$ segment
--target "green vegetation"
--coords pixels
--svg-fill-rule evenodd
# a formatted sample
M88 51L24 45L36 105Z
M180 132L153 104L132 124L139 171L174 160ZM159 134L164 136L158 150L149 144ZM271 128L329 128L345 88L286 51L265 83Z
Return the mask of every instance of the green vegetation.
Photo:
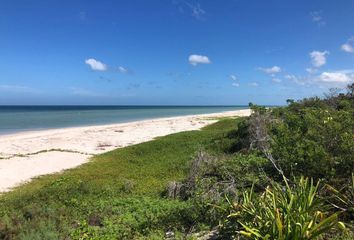
M59 174L41 177L0 197L0 238L9 239L21 238L26 239L53 239L69 237L73 239L110 238L124 239L143 238L163 238L167 230L177 230L177 232L188 232L199 220L198 212L194 211L192 204L188 201L169 199L163 196L169 181L185 179L187 173L190 160L200 147L204 146L210 150L219 151L213 148L219 144L219 139L234 128L236 120L223 120L200 131L184 132L167 136L148 142L116 150L96 157L90 162L80 167Z
M167 136L148 142L116 150L94 157L92 161L78 168L59 174L41 177L0 197L0 238L5 239L166 239L195 239L198 232L214 230L220 239L275 239L280 240L301 239L353 239L354 203L354 85L350 85L345 93L333 92L323 99L312 98L299 101L287 100L289 106L269 109L251 104L253 112L249 118L224 119L199 131L184 132Z
M329 106L318 107L314 106L305 107L303 103L293 103L287 108L277 109L274 114L277 119L282 119L271 125L271 133L273 142L271 147L276 159L282 159L279 164L287 175L296 174L301 174L317 178L324 178L329 179L340 176L349 177L354 168L353 129L354 124L353 109L336 109ZM306 100L309 101L318 101L316 100Z

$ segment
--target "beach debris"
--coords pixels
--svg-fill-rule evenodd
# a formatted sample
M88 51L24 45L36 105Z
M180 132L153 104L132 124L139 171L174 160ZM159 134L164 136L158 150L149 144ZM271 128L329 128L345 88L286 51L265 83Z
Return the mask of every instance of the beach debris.
M169 239L174 238L175 234L173 231L170 230L166 232L165 235L166 239Z
M180 197L181 193L181 189L183 188L183 184L179 182L175 181L172 181L168 183L167 190L167 194L169 198L171 198L175 199L179 197Z
M106 142L99 142L96 149L99 150L105 150L105 148L113 146L111 145L113 144Z

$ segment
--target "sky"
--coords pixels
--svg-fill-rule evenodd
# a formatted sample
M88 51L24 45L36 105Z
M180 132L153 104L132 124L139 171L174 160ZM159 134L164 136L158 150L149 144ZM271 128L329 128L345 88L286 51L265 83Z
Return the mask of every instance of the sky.
M354 80L354 0L170 0L156 0L152 1L138 0L59 0L0 0L0 105L244 105L250 102L267 105L283 105L287 99L299 99L316 95L321 96L330 88L343 88Z

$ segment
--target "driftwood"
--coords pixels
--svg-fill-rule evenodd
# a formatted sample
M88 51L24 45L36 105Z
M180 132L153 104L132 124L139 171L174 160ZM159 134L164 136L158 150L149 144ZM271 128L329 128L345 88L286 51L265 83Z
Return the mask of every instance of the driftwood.
M253 112L248 121L249 123L250 145L250 149L257 149L261 151L272 164L277 171L280 175L284 175L283 171L279 165L278 166L277 161L272 155L270 148L270 144L272 139L268 133L268 126L277 120L273 119L269 111L271 110L266 110L265 112L255 111Z

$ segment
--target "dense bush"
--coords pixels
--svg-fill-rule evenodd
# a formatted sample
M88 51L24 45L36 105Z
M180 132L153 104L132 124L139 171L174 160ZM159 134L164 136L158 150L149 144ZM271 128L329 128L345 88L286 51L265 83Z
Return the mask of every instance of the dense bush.
M166 193L169 197L187 200L192 203L203 222L213 225L217 225L225 213L224 209L227 205L226 197L234 199L238 197L242 189L247 189L253 185L260 189L264 187L269 182L264 172L271 167L268 163L267 159L252 154L246 155L242 154L230 155L211 155L203 150L198 152L192 160L189 168L189 172L186 179L181 182L177 182L173 181L168 184Z
M264 187L267 183L267 179L264 172L264 168L269 168L268 161L264 158L253 155L246 155L238 154L234 156L225 156L215 163L214 162L214 167L204 168L204 170L195 181L195 185L191 193L191 200L198 211L202 216L204 220L212 225L217 225L222 217L225 215L225 208L228 204L225 198L237 199L243 190L247 189L254 184L259 189Z
M353 159L354 153L354 118L352 112L341 110L336 110L328 108L314 108L310 107L294 111L289 108L278 110L280 121L272 125L270 134L272 139L271 143L271 147L274 158L279 160L279 164L287 176L296 175L303 175L318 178L325 178L330 179L336 176L349 177L354 168L354 163Z
M198 154L191 163L189 177L179 185L186 193L183 199L188 199L203 219L212 226L220 225L220 218L225 220L222 224L222 239L246 238L255 239L316 239L320 236L326 239L347 239L348 235L332 230L344 226L343 222L338 225L339 217L346 221L350 230L353 207L353 185L335 190L350 177L354 169L354 115L353 92L349 91L345 94L331 93L323 99L316 97L296 101L288 100L288 107L268 108L251 105L253 112L251 116L238 121L234 130L219 136L213 140L214 150L211 155L206 153ZM324 183L334 184L336 187L326 187L332 191L318 192L318 184L314 184L308 179L323 179ZM301 178L298 182L289 186L288 179ZM271 181L271 185L262 191Z
M334 227L345 228L344 223L338 221L339 217L345 221L348 229L352 229L354 192L354 84L348 86L347 94L332 90L324 99L317 97L309 98L298 101L288 100L289 107L267 108L249 104L253 111L244 126L247 130L247 143L249 143L249 152L263 155L267 160L268 164L264 163L263 170L273 181L271 187L267 187L264 192L260 193L253 188L244 192L242 196L237 198L230 198L229 213L222 226L222 239L240 239L244 238L255 239L350 239L353 235L352 230L341 233L333 231ZM301 177L299 181L289 187L288 180L296 177L305 176L316 179L323 179L328 191L318 192L318 184L314 185L308 178ZM351 177L350 184L342 186ZM254 172L256 167L252 167L248 172ZM283 184L275 182L280 180L280 176L283 180ZM248 177L242 177L244 181ZM335 184L333 188L330 184Z
M354 169L354 110L353 85L350 85L347 93L335 94L329 94L324 100L317 97L306 99L296 102L288 100L289 106L287 107L266 109L261 107L251 106L254 112L248 121L250 123L249 132L252 139L251 144L255 143L256 149L260 150L274 165L277 168L287 176L297 176L304 175L309 177L330 179L333 178L349 178Z

